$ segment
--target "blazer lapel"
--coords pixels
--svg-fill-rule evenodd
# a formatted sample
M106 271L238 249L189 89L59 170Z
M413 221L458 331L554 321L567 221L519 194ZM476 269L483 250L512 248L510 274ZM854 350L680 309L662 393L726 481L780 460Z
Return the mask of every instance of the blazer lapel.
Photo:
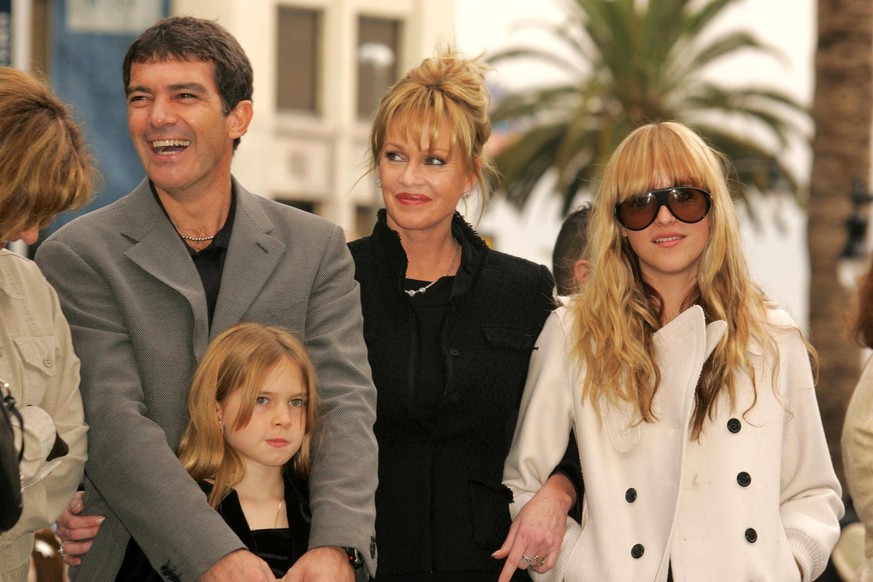
M128 197L127 224L122 226L121 233L133 241L133 245L126 251L125 256L154 278L181 294L190 304L194 317L193 348L198 358L205 350L208 340L208 317L205 296L200 278L186 247L175 231L164 213L154 198L146 178Z
M213 338L227 328L243 320L250 307L261 292L269 278L275 270L286 249L285 243L271 235L273 228L272 220L268 217L256 196L246 191L234 179L234 190L237 196L237 205L232 234L223 269L220 290L214 314L211 334Z

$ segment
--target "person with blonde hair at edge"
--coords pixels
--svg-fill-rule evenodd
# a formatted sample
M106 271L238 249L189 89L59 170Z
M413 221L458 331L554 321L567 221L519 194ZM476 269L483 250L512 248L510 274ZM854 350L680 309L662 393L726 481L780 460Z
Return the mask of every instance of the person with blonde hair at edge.
M843 529L843 537L835 553L834 565L845 565L847 569L858 568L858 582L873 582L873 356L866 360L861 376L855 387L848 405L841 438L842 451L847 488L861 525L852 524ZM869 268L859 280L856 297L850 316L851 334L859 348L873 349L873 268ZM863 531L863 552L853 552L856 531L860 527Z
M582 524L570 523L555 565L537 580L620 582L703 580L777 582L813 580L823 572L840 532L841 490L830 460L815 394L810 347L789 315L769 301L750 279L725 176L727 161L690 128L675 122L657 122L638 127L619 146L604 169L590 226L592 271L568 308L559 308L546 323L533 354L513 444L503 475L514 494L513 512L519 512L547 478L564 449L568 429L575 429L585 483ZM517 536L507 562L520 564L543 549Z
M76 490L86 460L87 432L79 386L80 361L74 352L69 325L62 312L57 295L33 262L4 248L8 242L20 240L30 245L36 243L40 232L62 211L80 208L90 200L97 175L83 135L70 110L43 81L30 74L2 66L0 76L0 264L0 397L11 394L23 417L23 438L18 426L15 431L16 450L25 449L19 469L22 489L21 514L13 528L0 534L0 581L21 582L27 580L35 531L48 527L61 513Z

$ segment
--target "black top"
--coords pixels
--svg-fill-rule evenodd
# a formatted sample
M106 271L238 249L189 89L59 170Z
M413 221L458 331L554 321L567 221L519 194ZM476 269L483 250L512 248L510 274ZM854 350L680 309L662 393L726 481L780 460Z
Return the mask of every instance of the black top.
M237 495L233 490L221 501L216 509L247 548L266 562L276 577L281 578L294 563L307 551L311 518L304 486L286 471L285 480L285 504L289 528L258 530L254 531L250 530ZM152 568L145 554L133 538L128 544L123 563L116 577L116 582L160 582L164 579ZM199 482L201 487L207 495L211 489L211 483ZM209 531L202 534L209 535Z
M371 236L349 243L361 289L364 330L374 380L378 393L375 432L379 445L379 486L376 496L376 535L379 546L378 582L394 580L419 581L494 582L503 564L489 555L500 547L509 529L511 492L502 485L503 464L511 443L531 353L540 330L553 307L553 282L547 267L491 250L458 213L452 221L453 236L463 245L459 272L411 299L405 292L407 260L397 233L388 228L383 209ZM526 572L519 572L517 580L528 580Z
M211 325L220 287L224 263L232 232L236 206L236 195L232 192L230 209L224 225L215 235L208 246L198 252L186 243L186 247L190 253L203 285L207 304L208 320ZM153 195L169 220L168 214L155 190L153 183L149 182Z
M443 322L448 311L454 276L448 276L440 279L424 293L417 294L411 298L410 302L418 323L418 339L420 347L416 369L416 378L418 405L425 419L433 415L436 411L445 386L446 372L440 346L440 333ZM405 279L404 289L418 289L430 282L409 279Z

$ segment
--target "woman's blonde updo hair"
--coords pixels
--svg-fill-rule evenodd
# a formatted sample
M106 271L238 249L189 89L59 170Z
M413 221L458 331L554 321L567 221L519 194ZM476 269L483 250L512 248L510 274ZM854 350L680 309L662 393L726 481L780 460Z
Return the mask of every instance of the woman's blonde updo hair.
M475 175L481 198L480 209L484 209L488 199L489 191L487 178L494 175L493 164L483 154L484 146L491 134L491 124L488 114L490 96L485 81L486 65L479 59L465 59L452 49L444 49L411 70L385 93L375 114L371 135L371 170L377 170L380 155L390 129L398 127L405 137L418 139L424 129L429 132L430 144L437 144L444 119L451 132L451 148L459 147L466 171Z

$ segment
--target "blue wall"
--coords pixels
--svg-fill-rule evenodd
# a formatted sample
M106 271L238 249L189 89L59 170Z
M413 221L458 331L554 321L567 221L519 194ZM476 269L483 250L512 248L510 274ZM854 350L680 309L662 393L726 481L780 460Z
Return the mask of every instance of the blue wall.
M74 2L70 0L56 0L53 5L52 26L51 76L54 87L60 96L73 105L77 118L82 125L92 153L95 157L104 181L104 188L86 208L75 213L63 213L45 234L61 226L79 214L101 207L128 193L145 175L131 143L127 129L125 96L122 78L123 57L128 47L141 31L126 33L72 32L67 27L67 11ZM160 0L162 15L169 14L169 0ZM125 18L119 9L106 12L113 18ZM121 0L117 5L123 5L131 0Z

